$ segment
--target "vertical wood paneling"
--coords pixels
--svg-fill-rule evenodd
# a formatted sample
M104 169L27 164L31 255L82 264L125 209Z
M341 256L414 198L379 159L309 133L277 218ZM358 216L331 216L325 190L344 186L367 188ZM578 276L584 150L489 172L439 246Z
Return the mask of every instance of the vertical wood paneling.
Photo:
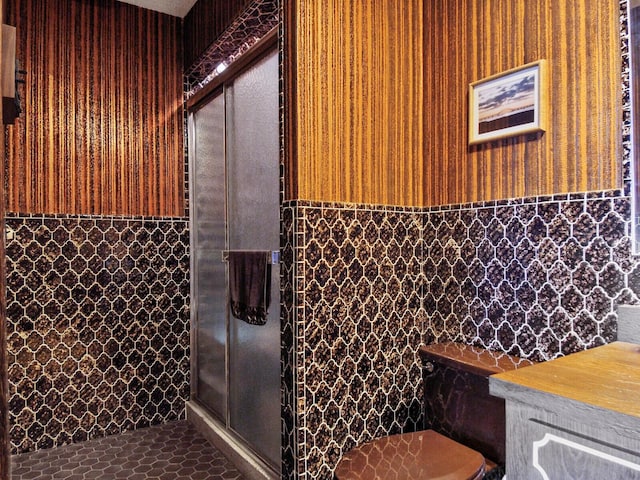
M619 167L621 107L620 91L619 6L617 0L568 2L551 0L528 2L524 0L434 0L425 3L425 156L424 205L448 204L555 193L620 188L621 174ZM541 58L548 59L550 117L549 130L541 136L516 137L473 147L467 145L467 87L470 82Z
M388 1L289 0L285 9L286 52L296 58L285 63L288 100L287 126L292 144L287 145L288 198L425 206L621 187L621 113L619 9L618 0L582 0L574 2L551 0L436 0ZM468 83L543 58L548 60L550 118L548 131L542 135L515 137L472 147L468 146Z
M8 354L6 338L7 334L6 317L6 280L5 235L0 235L0 480L9 480L9 461L10 457L9 444L8 400L9 396L8 385ZM4 140L0 144L0 194L4 199L4 180L5 152ZM0 232L5 232L5 207L4 202L0 201ZM5 23L4 8L4 0L0 0L0 24ZM4 118L2 102L0 102L0 119ZM2 50L2 35L0 35L0 53ZM4 125L0 121L0 127L3 133L5 129ZM0 67L0 75L4 74Z
M287 50L294 54L295 98L291 105L295 110L295 163L291 169L297 173L292 191L298 198L353 202L397 204L421 204L421 174L416 175L416 167L421 164L423 119L422 114L422 0L364 1L318 0L310 2L296 2L287 6L295 9L295 51Z
M18 31L18 57L27 73L25 86L21 88L24 112L14 127L9 128L8 149L8 209L15 212L184 216L184 168L183 145L181 24L179 19L114 1L90 2L79 0L9 0L9 14Z
M244 9L251 4L251 0L198 0L184 19L185 68L191 66L220 35Z

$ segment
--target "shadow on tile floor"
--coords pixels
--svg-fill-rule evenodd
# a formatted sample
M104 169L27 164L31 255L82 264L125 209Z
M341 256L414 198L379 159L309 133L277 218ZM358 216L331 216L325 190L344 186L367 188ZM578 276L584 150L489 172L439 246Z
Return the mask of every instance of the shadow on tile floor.
M230 462L186 421L181 421L88 441L81 443L23 454L12 457L12 480L160 480L240 480L244 479Z

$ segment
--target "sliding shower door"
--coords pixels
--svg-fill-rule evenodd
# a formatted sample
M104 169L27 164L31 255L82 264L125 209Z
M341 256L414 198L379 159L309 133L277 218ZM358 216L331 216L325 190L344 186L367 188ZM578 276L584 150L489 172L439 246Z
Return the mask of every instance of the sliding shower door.
M276 468L280 463L280 271L278 261L271 265L271 302L266 324L261 326L248 324L231 316L228 306L227 290L228 280L227 264L221 261L223 250L261 250L279 252L279 93L277 51L260 60L225 84L219 95L191 115L192 161L194 174L192 178L193 265L194 293L195 356L196 400L225 422L227 428L249 445L258 455Z
M226 270L221 255L226 246L225 113L224 96L222 92L190 116L190 155L191 159L190 176L192 266L191 277L192 293L193 343L192 362L193 388L198 400L222 421L226 423L228 394L226 369L227 329Z
M229 250L258 250L279 251L279 135L278 58L275 52L238 77L226 89L227 108L228 230ZM229 414L231 427L245 439L249 439L261 448L259 452L277 464L280 459L280 354L279 266L277 260L271 268L271 304L266 325L256 326L231 318L230 325L229 374L231 381L229 385Z

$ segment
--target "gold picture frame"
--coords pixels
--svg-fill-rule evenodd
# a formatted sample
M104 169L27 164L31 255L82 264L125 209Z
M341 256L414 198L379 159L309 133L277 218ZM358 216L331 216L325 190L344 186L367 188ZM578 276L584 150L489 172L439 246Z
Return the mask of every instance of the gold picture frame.
M469 144L473 145L519 135L546 131L546 60L539 60L477 81L469 84Z

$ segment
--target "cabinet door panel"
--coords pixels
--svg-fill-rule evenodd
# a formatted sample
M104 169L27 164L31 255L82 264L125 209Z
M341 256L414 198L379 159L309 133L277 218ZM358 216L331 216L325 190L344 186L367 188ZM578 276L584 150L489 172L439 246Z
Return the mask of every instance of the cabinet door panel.
M591 480L613 479L640 480L640 439L635 432L614 423L599 423L598 413L587 407L572 409L573 419L566 410L560 415L513 401L507 400L507 452L506 473L509 480L527 479L534 480Z
M540 473L543 479L569 479L606 478L601 475L606 474L607 478L640 479L640 458L622 450L585 438L578 437L567 432L557 432L557 435L548 431L543 434L541 439L533 442L532 455L532 464ZM540 434L547 430L554 431L550 427L541 425Z

